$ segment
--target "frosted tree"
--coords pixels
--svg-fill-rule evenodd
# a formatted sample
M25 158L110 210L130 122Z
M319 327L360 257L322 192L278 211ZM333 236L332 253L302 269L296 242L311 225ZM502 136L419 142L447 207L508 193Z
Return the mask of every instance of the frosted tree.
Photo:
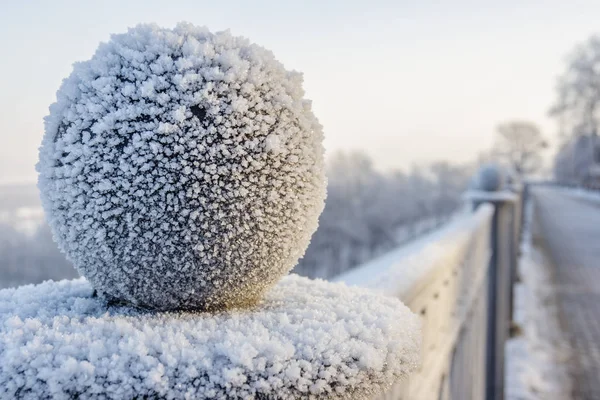
M319 226L305 255L295 269L297 273L312 277L331 277L343 272L401 244L402 240L415 235L418 224L424 220L448 215L460 206L462 194L471 176L470 169L446 163L439 163L423 168L413 168L408 175L400 171L381 172L376 170L371 159L362 152L336 152L330 159L328 165L328 195L325 208L320 218Z
M435 185L431 178L427 176L426 170L423 167L413 166L408 177L408 186L409 198L414 205L415 209L414 217L418 218L424 216L431 216L434 212L434 206L431 194L435 189Z
M596 165L600 162L600 144L598 140L598 131L600 119L600 36L591 36L587 41L577 46L569 57L567 68L558 79L556 101L549 113L556 118L565 141L555 159L554 172L556 178L563 181L567 180L572 183L582 184L600 181Z
M466 188L471 177L470 171L464 167L453 165L447 162L438 162L433 164L430 168L433 175L436 188L434 200L433 199L435 213L442 216L447 215L459 207L461 200L461 195Z
M53 240L47 225L43 224L31 235L19 231L9 224L0 223L0 289L2 288L41 282L50 279L57 280L75 277L77 274L73 267L58 250Z
M498 125L496 139L493 151L494 156L507 165L519 178L537 171L542 167L542 151L547 147L547 143L539 129L535 124L525 121L512 121Z
M553 164L553 174L556 181L562 183L575 183L577 179L575 172L575 154L572 148L572 144L570 141L566 141L560 145L560 147L554 157Z
M592 36L585 42L577 46L569 56L567 68L559 78L556 89L557 95L556 101L550 112L554 116L558 118L562 132L567 135L587 135L596 136L598 132L598 126L600 119L600 36Z
M553 171L555 179L559 182L564 183L581 185L589 182L591 178L590 173L594 164L594 138L589 135L572 136L562 144L554 158L554 162Z

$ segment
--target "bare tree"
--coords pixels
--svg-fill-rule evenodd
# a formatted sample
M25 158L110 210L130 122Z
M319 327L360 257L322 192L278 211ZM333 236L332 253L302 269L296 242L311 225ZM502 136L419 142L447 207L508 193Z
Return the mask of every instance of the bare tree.
M512 121L498 126L497 131L497 137L493 152L497 158L507 163L512 170L520 177L538 171L542 164L541 152L547 147L547 143L536 125L532 123L524 121Z
M350 153L338 152L331 157L328 164L328 194L324 211L320 217L319 226L304 257L296 267L295 272L305 276L326 278L336 275L395 247L412 235L416 235L419 225L436 218L447 216L462 204L462 193L471 175L468 169L443 162L420 168L415 167L408 173L400 171L378 171L369 156L359 151Z
M593 137L597 135L600 121L600 36L592 36L584 43L576 47L569 58L569 62L566 70L558 79L556 102L550 111L551 115L557 117L562 134L569 136L589 135Z
M554 171L556 179L572 183L592 185L596 186L600 185L600 142L598 138L598 130L600 126L600 36L592 36L585 42L577 46L569 58L567 69L558 79L557 92L557 100L549 113L558 120L561 135L564 143L555 159Z
M434 163L430 166L430 170L433 175L436 188L433 198L434 207L435 211L441 215L448 215L460 206L461 196L466 188L471 177L464 166L453 165L444 161Z

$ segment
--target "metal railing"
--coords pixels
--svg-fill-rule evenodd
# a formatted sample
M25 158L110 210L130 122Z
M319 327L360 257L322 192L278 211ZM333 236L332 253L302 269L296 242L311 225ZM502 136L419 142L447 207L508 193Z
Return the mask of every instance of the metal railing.
M423 332L422 365L408 380L398 383L376 399L414 399L418 400L439 399L482 399L499 400L504 398L504 344L509 334L512 305L512 288L516 275L517 250L520 233L521 200L520 189L498 192L471 192L466 197L475 211L459 216L442 228L410 244L340 276L335 280L370 288L399 298L414 312L422 316Z

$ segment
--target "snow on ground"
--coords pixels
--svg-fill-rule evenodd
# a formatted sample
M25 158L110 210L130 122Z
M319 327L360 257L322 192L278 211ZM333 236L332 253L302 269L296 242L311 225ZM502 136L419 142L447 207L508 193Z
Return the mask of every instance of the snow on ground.
M308 398L337 398L352 399L369 398L378 390L383 390L416 368L420 351L420 321L397 299L377 295L367 290L291 275L283 279L255 309L214 314L186 312L149 313L126 307L108 306L99 297L93 297L91 285L83 279L45 283L0 291L0 398L52 399L87 398L100 394L111 399L136 398L225 398L276 398L285 399Z
M549 261L540 249L532 244L532 222L533 204L528 202L526 209L526 224L521 247L522 255L519 262L519 274L521 281L515 288L515 321L520 329L520 333L508 341L505 348L506 364L506 375L505 379L506 395L507 400L564 400L570 398L570 383L567 367L569 352L567 342L559 325L555 290L549 267Z
M562 188L563 192L573 197L585 200L596 202L600 202L600 191L596 191L580 188Z

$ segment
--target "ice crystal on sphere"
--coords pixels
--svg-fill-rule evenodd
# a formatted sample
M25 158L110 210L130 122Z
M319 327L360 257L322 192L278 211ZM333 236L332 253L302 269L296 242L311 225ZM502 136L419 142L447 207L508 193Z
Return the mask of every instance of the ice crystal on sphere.
M100 45L91 60L75 64L72 74L63 83L45 121L45 132L37 165L42 202L58 245L100 294L113 300L153 309L223 309L254 303L264 292L293 267L304 252L317 225L325 195L322 130L302 89L302 74L286 70L268 50L225 32L211 33L206 29L183 23L170 30L153 25L140 25Z

